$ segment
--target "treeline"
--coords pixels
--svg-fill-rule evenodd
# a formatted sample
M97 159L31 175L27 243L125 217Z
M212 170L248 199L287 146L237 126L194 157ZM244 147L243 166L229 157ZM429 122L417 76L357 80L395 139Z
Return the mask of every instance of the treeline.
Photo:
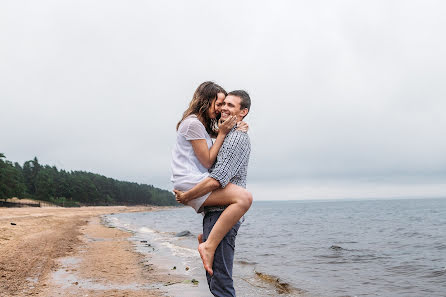
M120 181L97 174L81 171L71 171L59 170L54 166L40 165L37 158L25 162L22 167L18 162L13 163L5 159L5 155L0 153L0 199L4 199L13 197L22 198L31 198L46 201L65 206L92 205L139 205L143 204L158 205L177 205L174 195L171 192L154 187L150 185L127 182Z

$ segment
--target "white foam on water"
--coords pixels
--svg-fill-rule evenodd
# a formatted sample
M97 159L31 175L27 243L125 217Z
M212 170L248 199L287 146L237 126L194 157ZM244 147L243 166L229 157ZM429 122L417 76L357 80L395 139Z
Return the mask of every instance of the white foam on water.
M154 230L146 227L142 227L138 229L138 232L142 233L146 233L153 234L158 233Z
M172 251L173 255L181 257L188 257L199 258L199 254L197 250L179 246L171 243L169 242L162 242L161 245L168 248Z

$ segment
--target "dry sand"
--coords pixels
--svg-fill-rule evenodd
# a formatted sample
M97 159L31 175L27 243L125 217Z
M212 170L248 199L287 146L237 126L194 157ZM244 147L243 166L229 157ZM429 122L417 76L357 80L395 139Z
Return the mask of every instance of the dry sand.
M164 296L164 286L184 280L150 264L150 260L135 252L131 242L127 239L131 234L101 224L100 215L119 212L150 211L154 209L150 207L84 207L80 208L0 208L0 297L19 296L90 296L124 296L135 297Z

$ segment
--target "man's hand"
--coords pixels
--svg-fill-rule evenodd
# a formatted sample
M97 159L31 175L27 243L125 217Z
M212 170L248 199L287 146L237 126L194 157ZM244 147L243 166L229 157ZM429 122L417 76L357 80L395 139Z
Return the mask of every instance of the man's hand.
M185 204L189 201L186 196L184 192L177 190L173 190L173 191L175 194L176 200L178 203Z
M206 177L206 178L190 190L184 192L179 190L174 189L173 191L175 195L177 203L185 204L192 200L202 196L215 190L219 188L220 187L220 183L216 180L215 179L210 177Z

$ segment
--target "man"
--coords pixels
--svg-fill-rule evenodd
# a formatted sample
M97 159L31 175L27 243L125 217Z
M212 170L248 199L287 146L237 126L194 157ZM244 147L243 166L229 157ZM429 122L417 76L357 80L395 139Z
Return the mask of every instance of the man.
M206 179L190 190L183 193L175 190L177 200L181 203L185 200L193 199L231 183L244 188L246 187L247 168L250 154L250 144L249 137L246 133L239 131L234 127L227 135L218 154L216 162L210 171L210 175ZM207 270L206 274L209 287L212 294L220 297L235 296L235 290L233 284L232 274L235 243L235 238L241 222L237 222L224 237L218 246L215 251L212 268L213 270L213 276ZM251 101L248 93L242 90L237 90L229 93L225 99L221 112L221 119L224 120L232 116L237 116L237 121L241 121L249 112ZM203 219L203 237L199 236L200 244L207 239L213 227L223 212L225 207L206 206L204 210L205 215ZM250 202L252 202L252 196L250 196Z

